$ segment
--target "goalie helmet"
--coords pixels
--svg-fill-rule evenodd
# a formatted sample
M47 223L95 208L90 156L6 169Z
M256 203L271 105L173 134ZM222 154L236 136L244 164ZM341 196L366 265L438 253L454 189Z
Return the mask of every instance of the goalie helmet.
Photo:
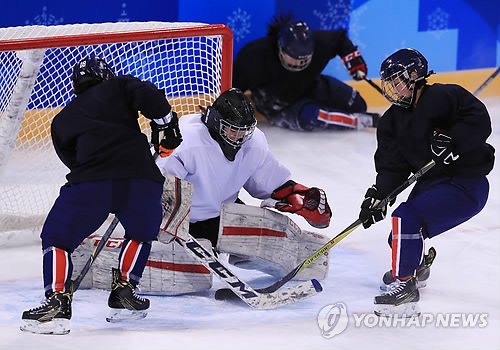
M212 105L208 107L202 118L203 122L207 127L213 139L218 142L225 156L228 160L233 161L238 151L242 146L246 142L252 137L257 121L256 122L255 111L247 96L240 90L235 88L231 88L223 93L216 99Z
M384 60L381 65L380 72L383 94L392 104L407 108L411 107L415 98L417 90L425 84L427 77L434 73L433 71L428 72L428 63L424 56L418 50L408 48L402 49L394 53Z
M73 91L76 96L91 87L105 80L107 80L115 76L115 74L110 66L106 62L104 59L96 56L90 56L79 61L73 68L72 80L73 82Z
M314 48L314 42L312 37L312 33L306 22L294 22L282 26L280 30L278 43L280 60L284 68L290 71L301 71L308 67L312 60Z

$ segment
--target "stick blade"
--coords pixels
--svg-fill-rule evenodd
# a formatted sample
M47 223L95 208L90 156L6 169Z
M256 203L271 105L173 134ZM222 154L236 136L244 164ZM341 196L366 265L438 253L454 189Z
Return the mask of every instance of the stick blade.
M241 299L230 289L228 288L220 288L222 289L218 289L215 294L215 299L218 300L237 300Z
M314 279L312 280L303 282L279 292L267 293L259 293L259 297L256 300L255 305L250 305L259 309L272 309L296 302L303 299L308 298L322 292L323 289L319 281ZM216 291L215 296L215 300L233 301L242 299L229 288L223 288Z

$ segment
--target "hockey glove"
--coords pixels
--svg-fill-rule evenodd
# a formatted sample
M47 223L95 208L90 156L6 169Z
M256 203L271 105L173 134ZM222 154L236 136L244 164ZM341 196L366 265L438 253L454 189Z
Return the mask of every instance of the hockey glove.
M278 188L272 193L271 198L275 200L273 207L280 211L285 212L294 213L303 216L310 225L317 228L325 228L329 226L330 220L332 215L325 192L321 189L317 188L309 188L290 180Z
M458 154L454 153L453 141L452 137L448 135L445 131L439 129L435 129L432 136L431 141L431 145L432 159L438 164L448 165L455 161L459 158Z
M343 63L351 76L354 80L363 80L367 73L367 67L365 62L359 50L356 50L348 54L342 58Z
M179 129L178 122L178 118L176 112L171 111L171 115L172 113L171 119L168 123L162 124L160 123L164 120L154 120L150 122L152 133L151 138L151 142L154 146L155 150L162 158L167 157L179 146L183 139Z
M365 197L361 205L361 210L359 216L360 221L362 221L364 229L367 229L373 224L384 219L386 215L387 211L387 205L380 208L374 208L382 199L379 195L377 189L375 185L374 185L368 189L365 195ZM395 200L394 200L389 204L392 205Z

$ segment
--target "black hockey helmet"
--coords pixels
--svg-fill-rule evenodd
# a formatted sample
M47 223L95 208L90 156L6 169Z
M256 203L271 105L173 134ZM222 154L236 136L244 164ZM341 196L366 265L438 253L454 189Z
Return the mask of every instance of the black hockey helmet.
M426 84L426 78L433 74L433 71L428 72L428 63L425 57L419 51L409 48L399 50L388 57L381 63L380 74L382 85L383 94L391 103L408 109L412 106L417 90L421 87Z
M105 60L96 56L89 56L79 61L73 68L72 78L73 84L73 91L76 96L91 87L105 80L107 80L115 76L115 74L111 67L107 64Z
M211 135L219 144L226 158L232 162L235 158L236 154L243 144L252 137L257 121L255 115L255 111L248 97L240 90L232 88L222 93L212 105L208 107L202 118L203 123L207 126Z
M280 60L284 68L291 71L300 71L308 67L312 59L314 48L314 43L311 30L306 22L300 21L284 24L280 29L278 45L279 49L279 54Z

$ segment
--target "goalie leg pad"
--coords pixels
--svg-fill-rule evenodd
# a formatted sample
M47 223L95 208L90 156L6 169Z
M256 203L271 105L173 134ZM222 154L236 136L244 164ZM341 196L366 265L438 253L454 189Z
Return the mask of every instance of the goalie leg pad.
M284 276L329 241L328 237L321 234L304 231L287 216L267 209L233 203L223 205L221 212L221 222L217 249L230 255L229 263L241 268L255 269L277 277ZM294 278L297 279L323 279L327 276L329 265L329 259L327 255L323 255Z
M163 173L165 179L162 197L163 217L158 238L159 242L170 243L176 236L186 241L189 231L189 216L193 191L193 187L191 183L179 179L172 175L167 173Z
M176 295L197 292L210 289L212 285L212 274L197 260L189 255L184 248L174 242L165 244L154 240L151 251L139 285L142 294L167 295ZM111 237L105 247L82 282L79 288L96 288L110 290L111 286L111 268L117 265L119 253L124 239ZM82 244L72 255L75 273L78 274L102 236L90 236ZM200 243L207 249L211 249L211 242L200 238Z

